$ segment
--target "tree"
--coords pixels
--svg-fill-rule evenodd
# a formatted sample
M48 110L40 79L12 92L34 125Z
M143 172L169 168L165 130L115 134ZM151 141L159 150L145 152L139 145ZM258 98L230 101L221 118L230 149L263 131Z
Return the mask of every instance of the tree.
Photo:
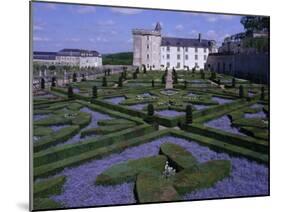
M123 85L123 81L122 74L119 78L118 83L118 87L122 87Z
M98 97L97 86L93 86L92 89L92 98L95 99Z
M80 81L84 81L82 82L86 81L86 79L85 74L82 74L82 80Z
M256 16L245 16L241 18L240 23L243 25L246 32L247 33L252 33L254 31L268 30L269 28L269 19L268 17Z
M103 78L102 85L103 87L107 87L107 79L105 75Z
M154 114L154 108L153 104L150 103L150 105L149 103L147 108L148 110L148 116L153 116Z
M143 65L143 71L145 75L147 71L146 68L146 67L147 66Z
M154 82L154 80L152 80L152 87L155 87Z
M166 75L164 73L162 76L162 84L165 84L166 82Z
M133 79L137 79L137 72L135 72L137 71L133 72Z
M236 85L236 80L233 76L232 81L232 87L235 87Z
M53 76L51 80L51 85L52 87L56 87L56 77Z
M139 71L139 67L136 68L136 72L138 75Z
M45 89L45 79L43 78L42 77L40 82L41 86L41 89Z
M77 75L74 71L73 76L73 82L77 82Z
M186 107L186 124L192 124L192 107L189 103Z
M71 99L72 99L74 94L73 93L73 89L71 85L69 85L68 88L68 98Z
M244 88L241 84L239 87L239 97L242 98L244 97Z

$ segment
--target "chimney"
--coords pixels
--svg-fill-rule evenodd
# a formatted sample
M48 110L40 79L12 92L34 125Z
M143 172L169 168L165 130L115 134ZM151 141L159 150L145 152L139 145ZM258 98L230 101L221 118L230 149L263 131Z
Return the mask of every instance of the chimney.
M201 42L201 33L199 33L198 36L198 41Z

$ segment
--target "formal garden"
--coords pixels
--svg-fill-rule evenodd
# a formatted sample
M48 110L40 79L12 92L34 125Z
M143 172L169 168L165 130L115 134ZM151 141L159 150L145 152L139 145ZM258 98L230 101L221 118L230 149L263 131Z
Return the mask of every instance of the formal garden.
M39 89L33 92L33 126L34 208L39 209L134 204L143 203L253 196L269 195L269 91L267 85L258 84L231 76L205 70L171 70L161 71L141 69L129 70L125 69L120 73L113 73L109 70L91 80L84 76L79 77L79 73L73 73L71 81L59 87L55 76L49 86L42 78Z

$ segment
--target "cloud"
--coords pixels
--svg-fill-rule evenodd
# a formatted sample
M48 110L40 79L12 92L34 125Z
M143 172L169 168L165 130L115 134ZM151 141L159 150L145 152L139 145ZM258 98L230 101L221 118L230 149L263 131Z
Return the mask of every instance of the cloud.
M206 35L208 38L209 39L217 40L218 38L218 34L213 30L208 30L206 34Z
M116 23L112 20L102 20L104 21L100 21L99 20L98 25L105 26L110 26L115 24Z
M67 40L65 41L72 42L79 42L81 40L78 38L68 38L64 40Z
M44 3L43 6L44 4L44 8L51 10L56 10L57 9L57 5L53 3Z
M220 19L227 20L231 20L235 18L235 16L231 15L220 15Z
M112 11L118 13L129 15L132 15L137 14L142 12L142 11L141 9L137 9L121 8L111 8Z
M218 19L218 17L214 16L207 16L206 19L207 21L213 23L217 21Z
M99 36L95 38L90 38L89 41L94 43L98 43L103 42L104 43L108 42L108 39L107 39L103 37Z
M176 25L175 29L178 31L182 31L184 29L183 25L179 24L177 25Z
M33 30L38 31L42 31L44 28L43 27L38 25L34 25L33 28Z
M34 36L33 39L33 41L45 42L50 41L50 39L46 37L42 37Z
M85 14L92 13L96 12L96 8L92 6L79 6L76 10L77 13L81 14Z

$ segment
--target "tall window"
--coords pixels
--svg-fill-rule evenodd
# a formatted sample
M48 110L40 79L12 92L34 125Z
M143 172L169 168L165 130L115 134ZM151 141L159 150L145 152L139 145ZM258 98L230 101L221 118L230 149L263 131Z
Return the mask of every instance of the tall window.
M167 51L170 51L170 46L167 46Z
M180 60L180 54L178 54L177 57L178 60Z
M147 36L147 40L149 40L149 36Z
M185 47L185 52L188 52L188 47Z
M195 66L196 67L198 67L198 63L196 61Z
M170 59L170 54L167 54L167 59Z
M149 49L149 45L147 45L147 49Z
M195 55L195 60L198 60L198 55Z
M196 46L195 48L195 52L198 52L198 48Z
M180 68L180 62L177 63L177 68Z
M147 59L149 59L149 54L147 54Z
M187 61L188 59L188 55L186 53L185 58Z
M208 52L207 51L206 47L205 49L204 47L204 53Z
M204 56L204 60L207 60L207 56L205 54Z
M170 63L168 61L166 65L169 69L170 66Z
M177 47L177 51L179 52L180 51L180 47Z

